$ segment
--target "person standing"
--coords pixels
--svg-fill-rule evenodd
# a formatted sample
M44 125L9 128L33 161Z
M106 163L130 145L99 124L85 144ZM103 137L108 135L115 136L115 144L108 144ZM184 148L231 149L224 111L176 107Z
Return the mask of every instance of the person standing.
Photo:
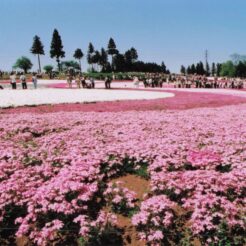
M84 77L82 77L81 82L83 88L86 88L86 78Z
M91 88L95 88L95 81L93 77L91 77L90 80Z
M109 79L107 75L105 78L105 88L108 89L108 83Z
M139 80L137 76L134 76L133 82L136 87L138 88L139 86Z
M37 77L35 73L33 73L32 80L32 84L33 82L34 89L37 89Z
M106 77L105 82L105 88L107 89L111 89L111 85L112 79L110 77Z
M12 89L16 89L17 88L16 83L16 76L15 72L11 72L10 79L10 84L11 82Z
M73 79L71 74L68 73L67 76L67 83L69 88L72 88L72 79Z
M75 80L76 84L77 84L77 88L81 88L81 79L80 75L78 75Z
M22 85L22 89L27 89L26 76L22 73L21 72L20 80Z

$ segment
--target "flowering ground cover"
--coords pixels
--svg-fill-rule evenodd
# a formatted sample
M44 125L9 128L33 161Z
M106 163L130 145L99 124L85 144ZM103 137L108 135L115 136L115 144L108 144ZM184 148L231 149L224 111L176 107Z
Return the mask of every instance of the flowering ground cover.
M143 111L156 110L179 109L186 109L206 107L219 107L227 105L236 105L246 103L246 97L208 93L198 93L175 91L171 91L175 96L173 97L160 99L146 100L129 100L109 102L86 103L82 104L76 103L64 104L32 106L27 106L14 108L2 109L0 107L0 114L25 113L37 113L39 114L57 112L72 112L76 111L91 112L119 112L132 110Z
M104 112L62 112L39 114L28 113L16 114L4 113L0 115L0 245L12 245L16 242L32 242L37 245L92 245L174 245L245 245L245 236L246 124L246 104L214 108L210 107L185 110L168 110ZM123 219L130 221L132 230L136 232L136 238L131 238L123 225ZM127 183L130 179L142 182L145 191L136 188L139 184Z

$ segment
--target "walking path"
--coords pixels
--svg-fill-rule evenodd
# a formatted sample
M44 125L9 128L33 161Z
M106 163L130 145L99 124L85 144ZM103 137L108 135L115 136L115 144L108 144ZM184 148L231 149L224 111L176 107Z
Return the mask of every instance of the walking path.
M104 82L100 81L96 81L96 89L76 89L75 83L72 89L68 89L67 86L66 81L62 80L38 80L39 89L35 90L31 89L25 90L20 89L16 90L6 89L0 91L0 107L4 108L29 105L57 104L64 103L83 103L115 101L130 100L138 100L161 99L169 98L175 96L175 92L200 93L211 93L215 95L224 95L240 97L246 97L246 91L241 90L221 89L205 89L203 88L199 89L193 88L189 89L181 88L172 88L165 86L165 88L144 88L142 84L137 87L132 82L126 81L118 81L112 83L112 88L118 90L108 90L104 89ZM29 88L32 88L32 83L29 83Z
M78 103L95 102L110 101L131 100L154 99L173 97L175 94L166 92L144 91L138 91L120 90L86 89L65 89L45 88L41 88L36 90L31 89L25 90L12 90L8 89L0 90L0 107L4 108L8 107L12 107L28 105L56 104L63 103Z

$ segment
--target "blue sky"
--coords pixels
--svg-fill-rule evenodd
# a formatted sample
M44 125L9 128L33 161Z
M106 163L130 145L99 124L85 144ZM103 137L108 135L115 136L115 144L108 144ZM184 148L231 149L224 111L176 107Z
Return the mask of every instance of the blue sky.
M146 61L165 62L168 68L175 72L179 71L181 64L185 65L203 60L205 49L209 50L209 61L221 62L229 59L229 55L236 52L242 54L246 54L246 0L240 0L122 0L0 0L0 69L10 70L17 57L24 55L29 57L37 69L37 59L29 52L34 35L39 35L45 47L46 55L41 57L42 65L56 63L48 56L53 29L57 28L61 36L66 54L65 60L71 60L75 48L80 48L86 53L89 41L93 43L96 49L100 49L102 46L106 47L109 37L113 37L121 53L133 46L138 49L139 59ZM82 65L86 67L85 57Z

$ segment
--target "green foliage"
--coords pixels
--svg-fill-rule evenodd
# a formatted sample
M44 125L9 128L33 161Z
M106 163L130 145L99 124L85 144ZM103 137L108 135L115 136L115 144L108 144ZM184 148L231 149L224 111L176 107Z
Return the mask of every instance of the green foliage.
M108 57L107 53L104 48L102 48L100 53L100 57L99 64L102 66L102 70L103 72L107 70L106 69L108 61Z
M40 39L40 36L39 38L36 34L36 36L34 36L33 40L33 44L30 50L31 53L37 55L37 54L42 55L46 54L44 52L44 47Z
M218 63L216 65L216 76L220 76L220 75L222 64Z
M60 71L60 58L66 57L65 56L65 52L63 51L63 47L61 38L57 30L55 28L54 30L52 40L51 42L50 55L51 58L56 58L56 60L58 64L58 68Z
M79 60L83 58L84 55L81 49L77 48L79 49L76 49L73 56L74 58Z
M199 63L195 64L193 64L187 67L186 73L189 74L195 74L202 75L206 74L206 72L204 68L204 64L200 61ZM183 66L181 66L181 68L183 72L185 71L185 67ZM209 71L209 67L207 63L207 68Z
M145 163L143 162L139 164L139 168L137 169L135 169L134 174L145 179L149 179L148 167L148 163Z
M110 55L114 55L118 54L118 50L116 49L116 45L113 39L114 38L110 38L109 40L108 47L108 54Z
M222 221L219 226L219 229L208 234L202 235L204 236L200 238L201 241L205 243L208 238L212 238L214 237L218 238L216 242L213 241L213 242L208 245L211 246L241 246L246 244L245 231L243 231L243 229L239 227L230 228L225 221Z
M111 64L111 68L114 72L115 68L114 61L113 57L119 53L120 52L116 49L116 45L113 39L111 37L108 44L108 48L107 52L110 56L111 54L112 59Z
M5 213L3 219L0 223L0 245L6 245L6 240L9 244L10 245L15 245L15 239L14 235L16 232L18 228L15 223L15 219L18 217L26 216L27 212L25 208L20 206L17 206L13 204L8 204L4 209Z
M73 57L78 60L79 60L80 64L79 67L80 65L80 72L82 70L81 65L81 59L82 59L84 55L81 49L80 50L79 48L75 50Z
M71 68L76 70L80 70L80 64L78 62L71 60L69 61L65 61L61 62L60 67L61 65L62 70L66 70L71 69Z
M94 51L94 47L92 43L90 41L88 48L88 53L90 54L94 53L95 49Z
M134 62L138 59L138 55L137 50L133 47L130 49L132 62Z
M212 64L211 75L214 76L216 75L216 66L214 62Z
M48 73L52 72L53 68L53 66L51 65L46 65L42 68L44 69L46 73Z
M232 61L228 61L224 63L223 63L221 67L220 75L223 76L231 77L235 77L236 73L236 69Z
M186 69L182 64L181 66L180 73L185 74L186 74Z
M87 54L87 60L88 64L92 64L93 62L93 54L95 50L94 51L94 47L92 43L89 43ZM93 70L93 69L94 68L90 69Z
M24 56L23 56L19 58L18 58L16 62L13 67L14 68L19 68L23 70L24 70L25 73L27 73L27 71L31 69L33 65L30 59Z
M112 226L113 225L108 224L103 231L99 230L101 229L97 227L91 229L90 233L90 237L87 239L81 237L78 241L80 246L119 246L123 245L122 235L122 231L121 230L117 228Z
M246 77L246 62L244 62L240 61L236 66L235 69L236 67L236 76L239 77Z
M195 73L199 75L204 75L206 73L204 67L203 63L200 61L201 62L197 63L196 68L196 72Z

